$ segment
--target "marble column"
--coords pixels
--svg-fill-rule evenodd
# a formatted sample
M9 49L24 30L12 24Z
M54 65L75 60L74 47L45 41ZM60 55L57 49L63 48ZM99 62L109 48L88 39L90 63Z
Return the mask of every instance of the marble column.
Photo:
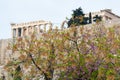
M23 37L23 31L24 31L22 27L21 29L21 37Z
M39 26L35 25L33 26L34 30L35 34L37 30L37 27Z
M30 31L31 29L31 35L34 31L34 26L31 26Z
M35 25L33 27L33 32L37 33L35 32L37 32L37 27L39 26Z
M40 32L40 26L42 25L38 25L37 30L38 35Z
M12 31L12 38L14 38L14 31L13 33L14 29L12 29L11 33Z
M12 29L12 37L15 38L16 36L16 28Z
M18 28L16 28L16 37L18 37Z
M31 26L29 26L27 27L26 28L26 34L25 32L26 36L29 35L29 28Z
M25 36L25 32L26 28L24 26L23 29L23 33L22 31L23 35L24 36Z
M30 35L32 32L32 26L29 26L25 29L27 29L27 35Z
M44 24L44 32L46 32L46 25L48 24Z
M49 25L49 30L52 30L52 23L49 23L50 27Z

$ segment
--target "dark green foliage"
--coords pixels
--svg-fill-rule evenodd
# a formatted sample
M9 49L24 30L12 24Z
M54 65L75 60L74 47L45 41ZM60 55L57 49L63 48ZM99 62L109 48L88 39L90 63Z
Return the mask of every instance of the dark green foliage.
M92 15L90 11L89 16L89 23L92 23Z
M81 25L90 24L88 23L92 21L88 21L90 20L89 17L85 17L84 15L85 15L82 9L81 8L77 8L79 9L73 10L72 18L68 21L68 27L77 26Z
M14 78L14 80L22 80L20 76L16 76L18 77Z
M89 17L84 17L83 22L83 24L89 24Z
M68 27L72 24L74 23L72 18L68 21L67 25L68 23Z
M79 9L73 10L73 15L72 13L73 18L79 17L80 16L84 16L83 10L81 8L77 8Z
M83 20L82 23L80 19L71 19L68 21L68 25L69 27L73 25L76 26L83 25L84 24Z
M97 23L101 21L102 21L102 17L97 15L95 15L93 18L92 16L91 12L90 12L88 17L85 17L85 15L82 9L81 8L77 8L79 9L73 10L72 19L71 17L68 21L68 27L77 26L89 24L93 23L92 22L92 17L93 19L93 21Z
M96 14L93 18L94 23L95 22L99 22L102 21L102 17L97 15Z
M21 71L21 69L19 65L16 69L17 72Z
M72 18L68 21L68 27L71 27L72 25L77 26L85 24L84 23L84 14L82 9L81 8L77 8L79 9L73 10Z
M21 69L19 65L15 70L15 73L13 74L14 80L22 80L20 75L21 71Z

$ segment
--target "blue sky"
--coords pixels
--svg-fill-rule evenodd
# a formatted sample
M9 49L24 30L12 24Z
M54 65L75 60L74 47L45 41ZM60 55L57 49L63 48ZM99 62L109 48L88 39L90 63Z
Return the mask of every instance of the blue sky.
M64 21L66 18L67 16L69 19L72 13L72 9L73 10L79 7L83 7L82 8L85 14L86 13L96 11L98 11L102 9L112 9L112 10L115 14L120 15L120 0L0 0L0 39L4 39L12 37L11 36L11 28L10 23L19 23L31 21L44 20L53 22L56 25L60 25L62 21Z

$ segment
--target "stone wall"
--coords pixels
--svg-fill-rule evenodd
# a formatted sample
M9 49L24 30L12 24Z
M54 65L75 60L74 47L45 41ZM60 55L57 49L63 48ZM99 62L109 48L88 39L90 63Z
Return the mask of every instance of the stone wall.
M0 41L0 65L4 64L8 61L6 60L9 60L11 52L11 51L6 49L8 45L8 43L11 43L12 41L12 39L3 39L1 40ZM120 25L120 21L118 20L114 20L110 21L102 22L100 23L107 27L111 27L116 25ZM89 24L84 26L87 28L90 28L96 26L93 24ZM40 37L40 34L39 35Z
M3 39L1 40L0 41L0 65L2 65L6 64L10 57L11 51L7 49L8 44L12 42L12 39Z
M2 66L4 66L7 63L7 61L9 61L11 57L15 56L15 55L12 55L12 51L7 49L7 47L9 43L12 43L13 40L12 39L2 39L2 40L0 40L0 75L1 75L1 72L3 72L3 71L1 71L3 69ZM103 26L105 26L105 27L113 27L114 25L120 25L120 20L111 20L111 21L104 21L104 22L101 22L101 24L103 24ZM18 29L18 28L23 28L24 29L24 28L28 28L28 24L27 23L26 24L24 23L24 24L16 24L16 25L12 26L12 29ZM89 24L89 25L85 25L84 27L85 27L86 29L91 29L92 27L95 27L99 25L95 25L95 24ZM40 26L38 27L39 24L37 22L35 23L35 22L29 24L29 27L30 27L30 24L34 26L31 26L31 27L37 26L37 28L40 28ZM42 33L40 33L40 29L37 29L39 33L39 36L42 36L40 34L42 34ZM63 28L62 30L66 30L70 28L64 29L64 27L62 27ZM49 24L49 27L52 27L52 24ZM45 24L46 25L47 23L46 24L45 23L42 23L40 22L41 24L43 24L43 25ZM21 27L21 25L25 25L23 27ZM65 21L62 26L64 26ZM21 36L24 37L24 36ZM34 25L33 24L34 23ZM9 80L11 80L9 79ZM49 22L48 23L49 23ZM38 24L38 25L37 24ZM26 26L27 25L27 26ZM118 26L119 27L119 26ZM17 28L16 28L17 27ZM34 30L34 29L33 29ZM54 30L54 29L53 29ZM28 33L27 33L28 34Z

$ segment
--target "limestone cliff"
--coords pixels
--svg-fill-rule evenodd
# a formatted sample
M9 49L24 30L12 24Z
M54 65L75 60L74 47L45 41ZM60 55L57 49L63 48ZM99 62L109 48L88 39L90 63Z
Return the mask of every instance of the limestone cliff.
M7 48L8 44L12 42L12 39L4 39L0 40L0 65L4 65L9 59L9 58L11 51L7 50Z

